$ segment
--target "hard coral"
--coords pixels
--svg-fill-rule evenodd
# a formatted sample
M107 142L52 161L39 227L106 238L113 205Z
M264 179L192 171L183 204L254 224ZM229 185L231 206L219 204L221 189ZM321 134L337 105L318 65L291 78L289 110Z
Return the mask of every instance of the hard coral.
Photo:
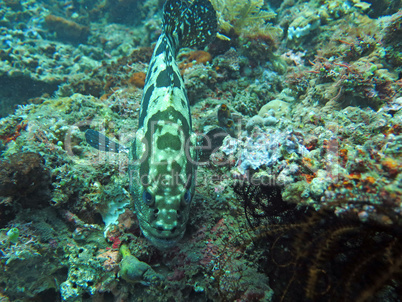
M58 38L66 40L77 43L80 42L84 42L87 40L89 33L89 27L81 25L75 22L67 20L61 17L55 16L50 14L44 19L50 31L56 32Z
M71 86L74 92L80 93L84 95L92 95L96 97L100 97L101 96L104 89L104 84L99 78L95 77L90 79L78 81L71 83Z
M217 11L218 21L218 30L226 36L217 36L226 41L231 40L232 45L237 44L239 48L243 50L249 58L254 58L254 54L258 54L257 59L262 60L269 60L274 61L276 58L272 56L272 52L275 50L277 37L281 35L282 31L279 27L275 27L266 22L272 19L277 15L272 11L267 11L263 9L264 5L264 0L258 0L243 1L239 0L210 0ZM263 55L263 58L258 58L259 55Z
M105 100L113 94L119 87L123 87L127 85L127 83L131 84L129 78L133 71L133 66L136 66L136 63L149 62L152 55L152 48L145 47L134 50L129 56L125 56L119 59L115 62L107 63L103 61L101 66L93 70L89 79L84 79L72 80L71 84L66 84L67 88L71 89L74 93L76 92L87 95L92 95L96 97L101 97L102 100ZM140 78L140 74L138 74L138 82L136 79L136 83L141 84Z

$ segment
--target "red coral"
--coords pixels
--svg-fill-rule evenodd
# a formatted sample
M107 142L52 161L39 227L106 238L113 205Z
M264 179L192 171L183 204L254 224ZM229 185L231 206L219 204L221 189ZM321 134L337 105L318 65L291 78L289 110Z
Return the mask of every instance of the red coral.
M109 236L108 240L112 242L112 249L119 249L120 246L122 242L121 241L119 237L120 236Z
M17 137L18 137L21 135L21 131L26 129L27 125L27 123L28 122L24 121L17 125L14 132L8 134L0 135L0 140L1 140L5 143L7 143L11 141L15 141Z

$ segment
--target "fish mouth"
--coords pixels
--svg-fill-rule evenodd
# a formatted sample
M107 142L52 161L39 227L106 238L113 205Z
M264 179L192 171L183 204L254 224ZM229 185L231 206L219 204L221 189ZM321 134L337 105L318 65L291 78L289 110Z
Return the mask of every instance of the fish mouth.
M158 229L151 226L147 223L140 223L141 230L146 238L156 247L161 250L165 249L169 249L177 245L177 244L182 238L184 234L186 229L185 224L181 227L173 230L165 230L158 228Z
M177 237L179 238L172 239L168 239L158 238L151 236L144 235L147 237L147 238L151 243L152 244L160 250L165 250L170 249L176 246L178 242L182 237L182 236Z

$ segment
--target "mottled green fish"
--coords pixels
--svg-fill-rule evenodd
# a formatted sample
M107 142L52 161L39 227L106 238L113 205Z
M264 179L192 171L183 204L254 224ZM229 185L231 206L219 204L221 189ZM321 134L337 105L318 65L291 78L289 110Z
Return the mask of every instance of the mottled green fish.
M141 106L138 131L131 152L133 159L140 161L139 165L133 166L131 172L132 190L137 214L143 234L156 246L160 248L167 248L173 246L181 239L184 234L190 211L190 204L194 193L195 181L195 166L196 156L194 147L196 142L192 130L190 107L184 83L176 61L176 56L180 47L202 46L209 42L216 34L217 20L215 11L209 0L196 0L190 4L179 0L169 0L165 3L163 18L163 31L156 44L148 69Z
M130 185L137 215L141 229L144 235L155 246L162 249L172 247L183 237L190 212L190 206L194 193L195 183L196 153L195 149L196 138L193 134L190 107L185 86L176 61L177 53L181 47L203 46L216 36L217 20L215 11L211 3L207 0L196 0L192 2L176 0L167 0L164 6L163 21L163 31L156 44L149 66L146 78L140 113L138 130L130 151ZM113 142L93 130L89 130L86 134L87 140L91 145L99 149L116 152L125 151L124 147Z

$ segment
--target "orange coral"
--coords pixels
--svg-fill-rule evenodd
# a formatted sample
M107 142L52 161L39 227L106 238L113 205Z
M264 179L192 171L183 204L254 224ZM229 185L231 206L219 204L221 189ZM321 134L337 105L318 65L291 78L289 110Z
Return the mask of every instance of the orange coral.
M400 166L398 163L398 162L391 158L385 158L381 163L382 166L385 171L388 172L388 173L390 177L395 177L400 171Z
M352 174L348 175L348 178L354 180L359 180L361 178L361 174L359 173L350 173Z
M344 182L343 180L342 187L347 189L349 190L352 190L354 187L352 183L346 180Z
M362 186L365 192L370 193L376 193L376 188L375 186L376 180L375 178L371 176L367 176L366 178L362 179L361 184L362 182Z
M136 72L130 77L128 81L130 84L135 86L139 88L143 88L145 84L145 82L146 74L143 72Z
M89 27L81 25L75 22L67 20L61 17L55 16L50 14L44 19L50 31L55 32L59 38L69 40L73 42L79 42L86 41L89 34Z
M197 50L198 51L193 51L189 53L181 55L186 58L183 62L179 64L179 70L180 68L182 74L186 69L190 68L195 64L205 64L212 61L212 55L209 53L205 51Z
M374 184L376 182L375 178L371 176L367 176L364 180L363 178L363 182L369 183L370 184Z
M303 174L302 172L302 176L304 176L307 182L307 183L311 183L312 180L316 177L316 173L310 174Z
M310 170L313 169L313 162L311 158L303 157L302 160L303 165Z
M346 149L340 149L339 152L340 157L345 161L347 161L348 150Z
M199 64L206 64L206 63L211 61L212 59L212 58L211 54L205 51L197 50L199 51L194 51L188 56L188 60L189 62L196 61L198 65Z

